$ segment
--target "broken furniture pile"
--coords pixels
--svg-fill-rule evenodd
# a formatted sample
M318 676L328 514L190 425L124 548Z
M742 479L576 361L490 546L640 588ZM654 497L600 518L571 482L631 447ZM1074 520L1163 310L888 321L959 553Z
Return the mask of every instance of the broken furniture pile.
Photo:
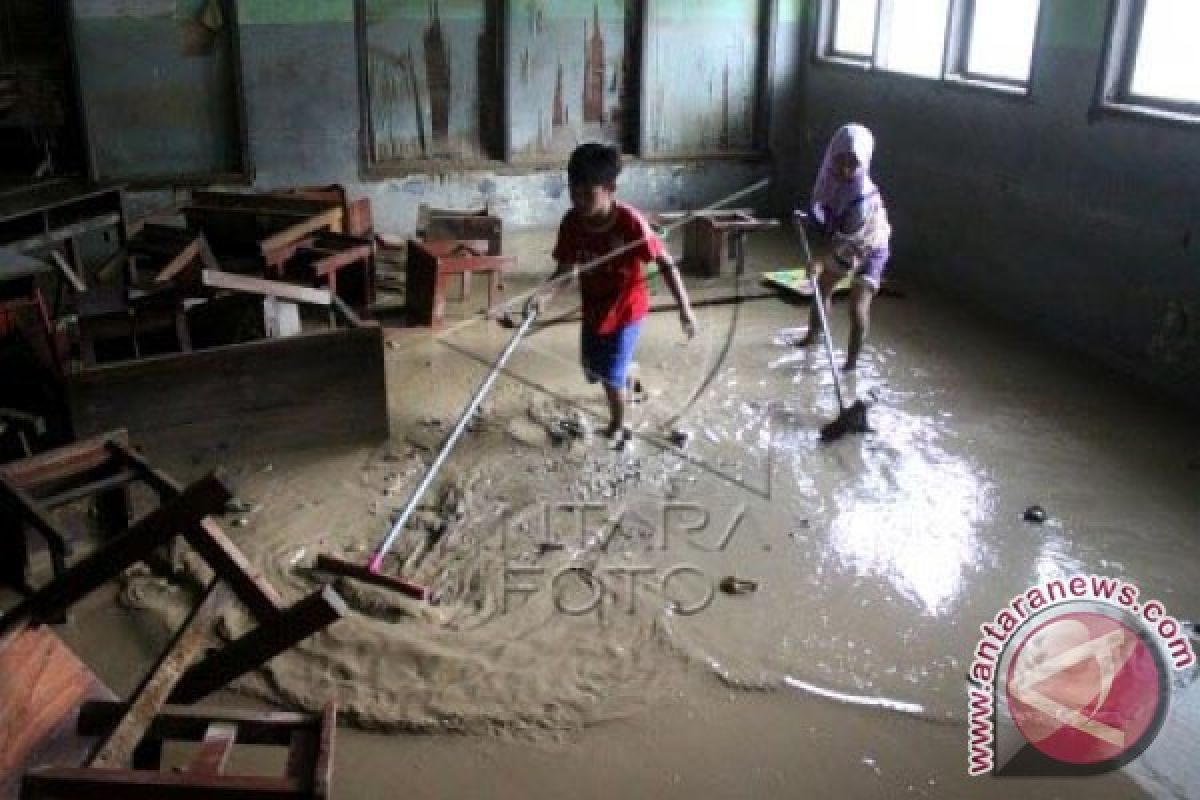
M0 722L13 736L0 737L0 797L7 798L21 780L21 797L158 797L237 796L324 797L328 788L335 715L331 704L322 715L215 712L187 708L341 618L347 608L329 585L288 606L211 518L223 512L232 494L212 475L184 487L151 465L129 446L124 433L114 433L0 467L2 533L6 556L29 553L28 532L36 530L51 549L54 572L49 581L34 589L25 570L11 569L2 577L25 597L0 618ZM126 702L120 703L47 626L61 620L73 605L139 562L161 569L168 549L179 540L190 546L212 572L196 606L155 665ZM94 498L104 529L102 542L88 554L68 564L67 537L53 518L51 508ZM287 773L282 779L225 775L224 764L235 742L289 746ZM227 601L237 598L257 623L249 631L218 647L209 647L213 625ZM184 772L159 772L166 738L202 742ZM157 495L158 506L131 523L128 485L142 482Z
M121 188L65 185L13 194L0 205L0 366L7 378L0 406L47 420L44 435L0 433L3 452L36 451L116 428L128 428L136 437L177 437L173 445L206 447L256 436L256 444L272 446L318 435L348 443L375 442L387 437L386 383L383 371L383 332L369 319L375 296L376 246L369 200L351 200L339 185L258 193L195 191L181 207L131 226L125 220Z

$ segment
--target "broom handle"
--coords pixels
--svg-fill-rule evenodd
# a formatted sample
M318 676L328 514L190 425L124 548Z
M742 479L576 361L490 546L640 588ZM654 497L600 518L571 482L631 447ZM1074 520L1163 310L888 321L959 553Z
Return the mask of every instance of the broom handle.
M479 406L507 361L528 331L537 316L536 309L530 309L521 325L501 354L479 387L428 469L423 479L414 490L383 541L379 545L369 563L370 572L378 573L387 554L438 473L459 439L465 431Z
M798 231L813 290L813 301L820 321L821 331L838 404L840 411L844 411L846 407L844 400L830 331L818 280L813 275L814 262L808 243L805 227L807 220L807 214L797 211L794 216L795 226Z

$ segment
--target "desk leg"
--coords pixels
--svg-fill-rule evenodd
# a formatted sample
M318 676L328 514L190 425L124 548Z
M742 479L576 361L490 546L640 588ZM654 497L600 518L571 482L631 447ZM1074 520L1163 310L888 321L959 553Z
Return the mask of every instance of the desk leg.
M440 328L443 322L446 302L446 290L447 276L439 272L436 276L434 284L434 295L432 305L432 327L436 328Z

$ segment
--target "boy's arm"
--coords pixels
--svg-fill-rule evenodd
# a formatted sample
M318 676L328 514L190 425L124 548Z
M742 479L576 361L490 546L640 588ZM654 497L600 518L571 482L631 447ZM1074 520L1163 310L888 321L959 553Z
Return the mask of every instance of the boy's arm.
M694 337L696 332L696 324L689 297L677 267L672 257L665 253L654 260L660 272L679 307L680 319L685 334L690 338Z
M555 272L533 291L529 298L527 310L535 309L540 311L553 301L561 287L572 280L574 269L573 265L562 262L557 262Z

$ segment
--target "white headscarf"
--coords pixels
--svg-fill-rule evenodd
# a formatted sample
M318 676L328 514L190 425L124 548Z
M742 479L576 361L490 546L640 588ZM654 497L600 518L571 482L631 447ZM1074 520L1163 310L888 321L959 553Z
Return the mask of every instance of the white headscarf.
M859 124L848 124L839 129L832 138L826 150L820 171L813 189L812 206L825 206L836 218L861 197L874 193L878 190L870 177L870 167L875 145L874 137L870 130ZM844 180L834 173L834 158L843 153L853 153L859 162L859 168L851 180Z

